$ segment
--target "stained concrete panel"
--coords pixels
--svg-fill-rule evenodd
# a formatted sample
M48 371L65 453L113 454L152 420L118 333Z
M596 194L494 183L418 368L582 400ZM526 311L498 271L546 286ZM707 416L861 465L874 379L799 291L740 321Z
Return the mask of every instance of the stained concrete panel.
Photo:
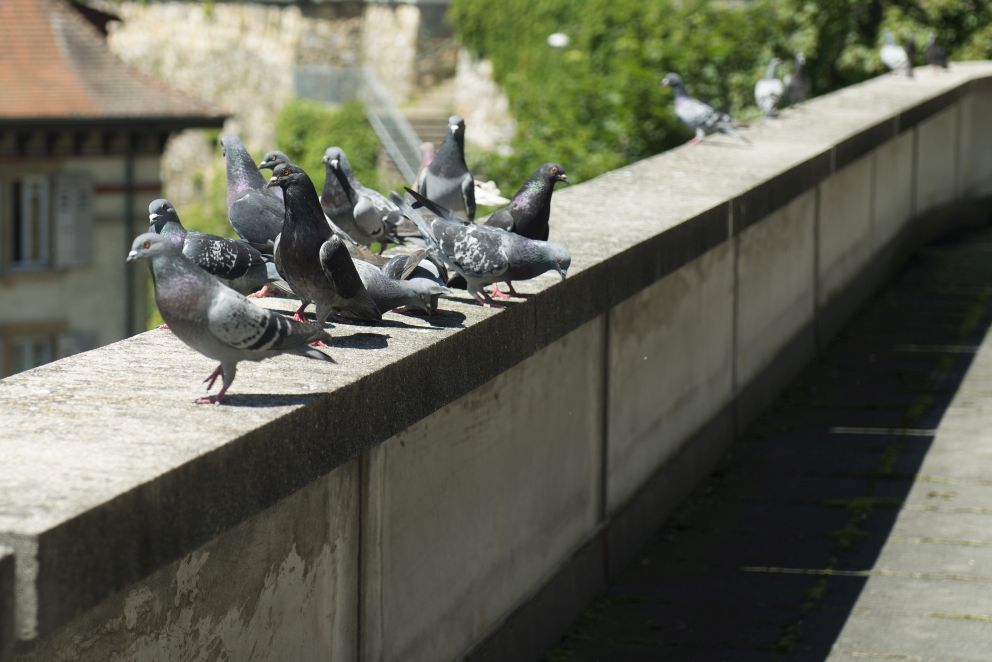
M992 86L986 85L976 89L973 93L961 101L960 164L958 188L959 195L966 197L978 197L992 195L992 124L989 120L992 115Z
M915 214L922 214L929 210L948 204L955 198L957 168L958 120L958 104L944 110L923 122L916 128L917 138L917 173Z
M357 611L359 464L357 460L343 466L174 563L168 565L31 644L23 644L17 662L184 662L192 660L292 660L296 661L353 660L357 655Z
M562 564L594 531L600 504L603 381L604 321L600 318L584 325L494 379L371 450L367 458L363 517L363 660L413 662L458 659Z
M853 280L872 256L871 221L871 209L874 155L870 155L856 161L835 173L820 185L819 203L820 207L818 228L819 276L818 305L823 306Z
M884 249L913 216L913 178L914 134L910 131L906 131L879 147L875 153L874 190L872 212L872 243L876 252Z
M737 268L738 284L737 378L739 384L748 384L775 358L793 337L812 322L814 311L814 243L816 200L815 190L811 190L746 230L738 238L738 259ZM811 357L813 349L811 342L808 350Z
M609 397L607 502L610 513L623 505L640 486L697 431L730 401L732 390L733 294L733 244L726 242L613 308L609 316Z

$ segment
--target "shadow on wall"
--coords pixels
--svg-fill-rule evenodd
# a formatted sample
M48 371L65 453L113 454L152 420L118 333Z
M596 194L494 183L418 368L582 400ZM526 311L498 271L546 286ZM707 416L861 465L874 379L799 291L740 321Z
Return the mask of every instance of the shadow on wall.
M864 642L867 628L882 646L900 626L885 625L904 608L931 617L927 605L901 603L915 588L959 602L960 581L922 587L913 572L948 574L946 558L954 541L926 538L934 520L916 516L951 508L958 494L945 478L921 475L921 466L992 322L992 228L952 235L922 250L884 291L871 301L763 417L751 426L718 467L615 582L606 596L589 607L545 660L617 659L617 655L655 654L668 659L798 659L821 660ZM869 610L859 600L867 583L883 569L887 577L868 594ZM874 652L919 653L915 642L904 642L904 650Z

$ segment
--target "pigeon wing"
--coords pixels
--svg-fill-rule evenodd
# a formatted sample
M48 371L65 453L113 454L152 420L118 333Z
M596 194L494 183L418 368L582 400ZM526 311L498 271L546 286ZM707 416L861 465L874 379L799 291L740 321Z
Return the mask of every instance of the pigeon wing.
M234 349L250 352L288 349L302 346L322 335L322 331L316 327L299 323L251 303L241 295L228 287L217 287L209 307L207 318L207 329L215 339Z
M209 273L227 279L236 279L246 274L254 265L264 262L261 253L245 241L225 239L199 233L189 232L183 250L183 254Z
M676 113L680 120L693 129L707 126L708 124L712 123L714 117L719 115L715 109L709 105L697 99L689 97L681 97L676 104Z
M331 281L340 297L349 300L349 307L356 313L361 315L363 319L381 319L381 315L366 289L356 269L349 253L339 238L333 236L321 245L319 256L321 267L326 277Z
M470 220L474 220L476 211L475 188L474 179L470 172L466 172L461 181L461 189L467 215Z
M502 236L504 231L477 225L436 224L435 227L441 252L449 260L465 275L481 279L498 277L510 267Z

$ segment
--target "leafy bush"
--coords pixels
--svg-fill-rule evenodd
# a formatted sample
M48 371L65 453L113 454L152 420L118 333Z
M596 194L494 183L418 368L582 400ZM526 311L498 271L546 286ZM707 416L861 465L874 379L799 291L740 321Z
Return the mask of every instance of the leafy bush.
M923 53L931 28L952 58L984 58L992 55L992 3L976 0L755 0L744 3L691 0L646 2L642 0L503 0L497 12L489 0L453 0L450 15L460 39L475 55L491 59L495 77L508 95L518 126L513 155L470 154L470 166L505 186L519 184L540 162L560 160L572 180L584 179L679 144L692 134L675 119L670 92L658 84L667 71L679 72L694 95L745 120L758 114L753 105L753 86L773 55L785 60L787 71L796 52L806 53L815 94L821 94L884 72L878 53L882 27L889 27L901 38L913 33ZM567 33L572 42L561 50L548 47L547 36L555 32Z
M278 147L310 174L319 193L323 185L325 168L321 160L327 147L337 145L344 150L352 167L360 181L367 186L377 188L381 182L376 165L379 147L378 138L367 121L363 107L359 102L353 101L334 108L304 99L296 99L285 105L276 121L276 136Z

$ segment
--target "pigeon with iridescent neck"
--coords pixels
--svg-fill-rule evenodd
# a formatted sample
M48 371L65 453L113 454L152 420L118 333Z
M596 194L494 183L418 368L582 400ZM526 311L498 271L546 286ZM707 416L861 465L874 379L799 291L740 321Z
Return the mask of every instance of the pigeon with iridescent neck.
M192 349L220 363L205 381L209 390L220 377L223 385L217 394L195 400L199 404L220 404L236 376L237 364L241 361L261 361L286 352L333 363L331 357L310 346L311 343L324 343L331 338L325 331L314 325L297 322L254 304L199 267L181 253L178 245L167 237L153 233L145 233L134 240L126 261L148 260L154 286L155 299L161 315L175 336Z
M476 207L474 179L466 164L464 150L465 122L459 115L452 115L448 122L448 132L436 154L427 167L422 170L418 178L416 188L420 194L453 211L471 220L475 219Z
M282 231L276 243L274 255L277 269L302 302L294 317L302 320L303 311L311 302L315 304L317 323L322 325L332 313L355 319L372 321L381 320L381 314L362 282L342 239L332 231L325 218L313 183L300 167L280 164L273 172L269 185L282 187L285 197L285 217Z
M273 263L264 259L262 253L243 240L230 239L185 229L173 205L167 199L158 199L149 204L149 229L165 237L177 245L182 253L200 267L240 293L245 294L255 293L269 283L281 280Z
M281 231L284 212L282 200L271 191L266 190L266 182L252 158L238 137L233 135L224 135L220 140L226 160L228 216L233 227L239 236L263 252L271 252L276 237Z

